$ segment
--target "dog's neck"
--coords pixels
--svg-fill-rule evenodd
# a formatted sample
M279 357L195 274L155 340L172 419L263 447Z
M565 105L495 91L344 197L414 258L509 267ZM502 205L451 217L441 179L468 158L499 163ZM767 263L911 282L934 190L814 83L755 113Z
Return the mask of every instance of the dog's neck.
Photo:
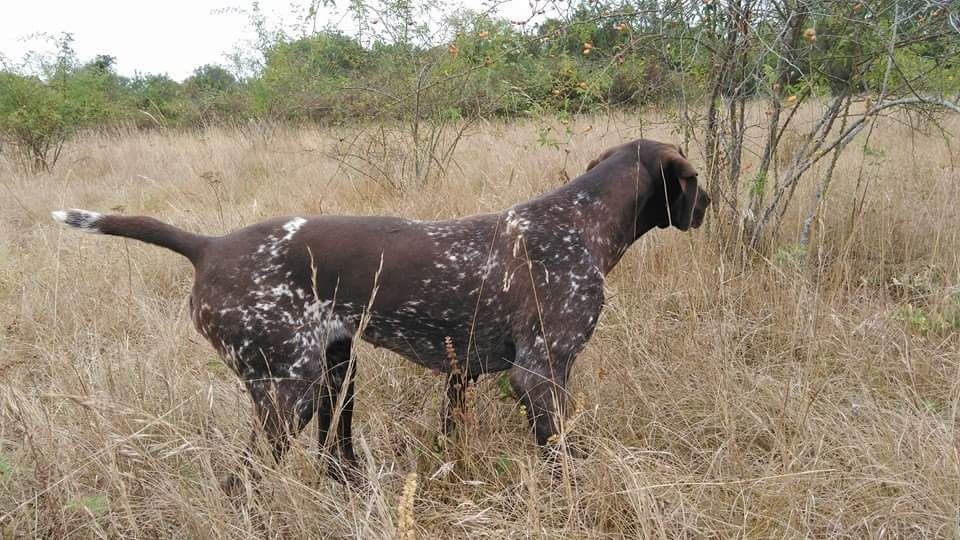
M548 227L556 227L558 233L572 229L579 233L603 274L607 274L614 268L628 248L642 235L655 226L638 218L638 214L647 202L649 191L638 186L636 179L616 178L594 174L586 174L544 195L515 207L516 211L528 215L530 220L536 220L535 216L549 217Z

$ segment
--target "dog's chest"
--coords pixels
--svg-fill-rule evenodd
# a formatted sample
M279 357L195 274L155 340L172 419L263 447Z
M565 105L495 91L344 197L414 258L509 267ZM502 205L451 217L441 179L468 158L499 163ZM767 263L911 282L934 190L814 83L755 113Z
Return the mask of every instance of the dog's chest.
M498 236L482 244L465 242L462 237L446 235L450 241L447 249L436 249L438 255L424 264L416 277L404 284L407 295L392 305L376 305L362 337L373 344L387 348L427 367L447 371L451 353L445 345L449 341L459 362L468 359L475 372L508 369L513 360L517 335L538 332L540 323L549 320L551 326L564 333L575 327L581 337L588 335L602 302L602 275L575 231L536 228L529 220L514 218ZM546 333L553 335L552 328L545 328Z

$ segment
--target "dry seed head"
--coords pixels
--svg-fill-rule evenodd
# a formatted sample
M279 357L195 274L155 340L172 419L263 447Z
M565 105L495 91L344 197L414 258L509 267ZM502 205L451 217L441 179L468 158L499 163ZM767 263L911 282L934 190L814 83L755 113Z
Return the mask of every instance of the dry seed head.
M586 402L586 394L582 391L578 391L575 395L573 399L573 412L576 413L582 411L583 407Z
M446 336L444 339L444 345L447 358L451 370L451 374L455 375L460 373L460 368L455 349L452 340L451 336Z
M398 520L397 524L398 538L405 540L411 540L416 538L416 523L413 512L413 507L417 489L418 481L418 476L416 472L411 472L406 476L398 508Z

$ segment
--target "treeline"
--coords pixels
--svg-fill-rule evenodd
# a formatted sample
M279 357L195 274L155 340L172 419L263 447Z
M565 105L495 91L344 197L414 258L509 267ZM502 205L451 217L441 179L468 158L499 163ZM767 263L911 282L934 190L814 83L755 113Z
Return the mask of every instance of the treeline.
M0 72L0 137L17 148L34 169L50 168L69 134L88 127L195 128L260 119L328 123L362 119L459 119L475 117L570 114L672 101L694 102L734 95L770 95L790 96L833 93L840 84L867 93L908 85L912 92L955 93L960 89L957 40L950 41L951 11L935 2L900 21L888 2L809 2L818 8L805 11L804 34L792 50L772 50L789 21L780 20L775 2L676 2L637 1L629 4L589 1L572 7L569 16L528 25L471 12L446 16L442 31L417 21L417 4L388 2L375 9L356 3L357 36L330 29L293 34L265 30L259 11L252 14L259 34L248 76L237 76L243 70L203 65L181 83L159 73L126 77L116 74L112 55L78 60L67 35L60 41L57 54L29 73L9 67ZM738 37L730 32L748 35L760 45L726 66L717 61ZM892 26L909 39L895 44L895 69L879 60ZM737 88L717 87L717 70L750 71L737 79ZM784 60L796 66L781 74Z
M74 55L67 35L61 40L57 57L42 65L42 73L24 74L9 69L2 71L0 86L5 106L19 108L30 103L63 116L65 120L86 124L132 123L141 127L190 127L257 118L326 121L391 113L402 99L426 86L442 86L446 97L441 105L451 115L489 114L510 116L549 111L583 112L609 106L629 106L654 101L677 89L679 64L664 58L656 48L635 49L632 44L643 27L629 13L614 17L600 15L600 10L584 8L572 22L552 20L528 28L487 16L471 14L449 19L453 40L433 47L381 41L361 44L360 38L325 29L301 38L279 37L262 50L263 61L253 76L239 79L231 69L214 65L201 66L180 83L161 73L124 77L114 72L114 57L105 54L84 62Z

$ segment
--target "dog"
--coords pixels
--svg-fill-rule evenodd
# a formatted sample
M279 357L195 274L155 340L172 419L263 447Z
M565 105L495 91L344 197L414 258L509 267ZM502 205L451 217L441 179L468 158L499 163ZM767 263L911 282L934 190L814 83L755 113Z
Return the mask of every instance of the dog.
M218 237L195 235L149 217L106 215L79 209L53 211L53 219L81 231L131 238L163 247L187 257L195 268L195 280L189 303L193 324L243 382L252 399L261 429L269 441L275 459L280 460L290 441L315 415L318 419L322 454L334 461L339 480L355 478L357 462L352 442L354 371L350 350L357 337L449 376L442 430L449 432L455 428L454 410L462 405L465 384L484 374L506 371L515 394L523 404L538 445L549 450L560 437L570 369L596 327L604 301L604 280L633 242L651 229L673 227L684 231L701 226L711 198L697 183L697 172L676 145L640 139L607 150L589 164L584 174L553 190L501 212L444 221L419 221L393 217L318 216L273 218Z

